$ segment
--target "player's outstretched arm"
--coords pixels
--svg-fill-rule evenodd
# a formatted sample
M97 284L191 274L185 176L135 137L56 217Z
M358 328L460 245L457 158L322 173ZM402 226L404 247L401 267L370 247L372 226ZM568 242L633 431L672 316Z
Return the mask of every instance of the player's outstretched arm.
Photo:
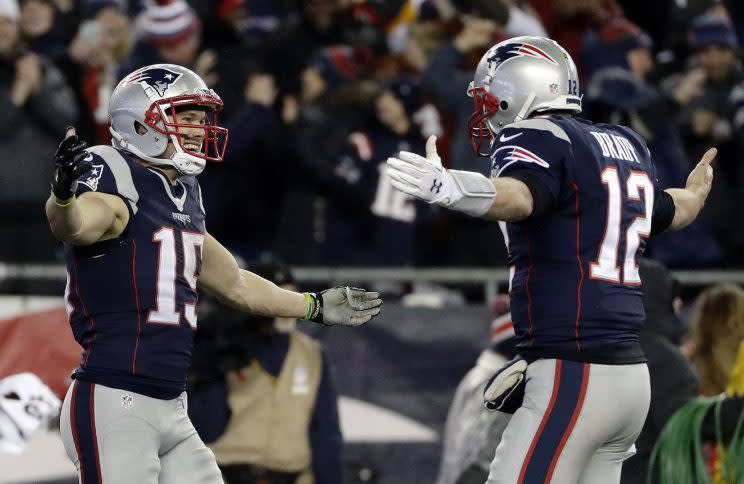
M65 139L60 143L54 158L54 179L52 183L52 192L45 205L46 214L52 232L57 239L79 245L88 245L98 241L116 237L121 234L128 221L129 213L122 199L114 195L90 192L76 198L75 193L78 178L91 168L85 142L79 141L74 128L68 128Z
M704 204L710 191L713 179L713 169L711 164L717 153L716 148L710 148L703 156L700 161L692 171L688 177L685 189L674 188L665 190L672 197L675 207L675 213L672 222L667 230L669 231L680 230L693 222L698 215Z
M304 319L328 325L344 325L355 326L365 323L380 312L381 300L378 293L347 287L338 287L315 293L301 293L285 290L253 273L239 268L237 263L229 251L210 235L206 234L203 251L203 262L198 281L200 286L212 293L225 303L244 311L260 315Z
M416 198L476 217L512 222L524 220L533 212L533 196L526 184L519 180L507 177L490 179L477 172L444 169L436 149L436 136L431 136L426 143L426 157L414 153L403 151L396 157L387 158L388 173L395 188Z

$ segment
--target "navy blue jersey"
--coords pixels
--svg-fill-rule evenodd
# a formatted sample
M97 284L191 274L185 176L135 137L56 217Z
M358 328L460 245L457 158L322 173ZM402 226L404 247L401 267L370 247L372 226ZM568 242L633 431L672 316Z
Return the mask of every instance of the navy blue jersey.
M502 224L509 251L511 306L518 346L523 351L532 349L573 352L626 343L637 343L639 331L645 319L637 263L650 233L655 198L660 196L653 165L646 145L636 133L622 126L598 124L576 117L552 116L525 120L509 125L499 132L492 160L493 176L537 180L548 189L552 203L545 213L522 222Z
M174 185L160 171L140 164L125 153L108 146L96 146L88 150L92 156L92 169L79 179L77 194L93 191L116 195L123 199L130 213L128 224L120 237L88 246L64 245L68 276L66 303L74 337L83 348L82 360L73 377L117 388L127 389L159 398L172 398L184 391L186 376L190 363L196 319L195 308L197 300L196 283L200 271L205 230L204 212L199 185L194 177L181 176Z
M390 156L395 156L401 151L421 152L425 148L419 136L399 136L383 126L364 132L354 132L349 137L347 148L334 168L334 175L347 187L344 199L330 208L330 219L328 223L328 254L327 259L330 264L384 266L413 264L413 257L415 227L420 215L427 206L408 195L393 188L387 175L386 159ZM348 210L353 198L360 209L355 212Z

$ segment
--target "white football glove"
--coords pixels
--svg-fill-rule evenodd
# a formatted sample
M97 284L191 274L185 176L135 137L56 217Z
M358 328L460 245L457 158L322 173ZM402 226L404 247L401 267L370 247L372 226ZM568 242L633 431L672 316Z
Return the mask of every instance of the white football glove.
M528 365L525 360L518 356L508 362L494 374L486 384L484 390L484 401L485 407L489 410L497 410L506 413L513 414L522 404L526 382L525 375Z
M496 191L489 179L479 173L464 171L444 169L436 148L436 136L432 135L426 142L426 157L411 152L403 151L399 153L398 157L391 157L387 159L388 171L392 185L397 189L412 196L430 203L466 213L473 216L481 216L489 210L496 195Z

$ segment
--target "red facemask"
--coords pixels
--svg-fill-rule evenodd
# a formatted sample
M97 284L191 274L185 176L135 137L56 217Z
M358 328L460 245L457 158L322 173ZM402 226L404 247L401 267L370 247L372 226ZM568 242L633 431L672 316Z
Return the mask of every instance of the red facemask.
M487 120L499 110L499 100L494 96L484 87L473 87L467 92L473 99L475 107L475 111L468 119L467 124L471 145L475 154L482 157L491 157L491 146L492 134L487 124ZM487 142L485 151L482 145Z
M189 154L206 160L219 162L223 161L228 139L228 129L218 126L218 113L223 109L223 103L219 96L209 93L203 94L189 94L167 98L153 102L145 115L145 124L163 135L174 135L177 140L182 151ZM179 128L186 128L203 129L204 135L201 151L196 151L186 148L178 131ZM177 122L176 113L179 109L189 109L196 108L206 110L205 124L185 124Z

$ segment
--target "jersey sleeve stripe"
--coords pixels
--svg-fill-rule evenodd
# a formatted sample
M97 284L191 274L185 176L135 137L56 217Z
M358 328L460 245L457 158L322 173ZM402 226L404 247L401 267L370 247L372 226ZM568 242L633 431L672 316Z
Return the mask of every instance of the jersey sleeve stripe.
M134 183L131 170L125 159L115 148L107 146L100 145L90 148L88 151L101 157L112 172L120 195L127 199L131 207L134 214L138 211L137 204L139 199L139 195Z

